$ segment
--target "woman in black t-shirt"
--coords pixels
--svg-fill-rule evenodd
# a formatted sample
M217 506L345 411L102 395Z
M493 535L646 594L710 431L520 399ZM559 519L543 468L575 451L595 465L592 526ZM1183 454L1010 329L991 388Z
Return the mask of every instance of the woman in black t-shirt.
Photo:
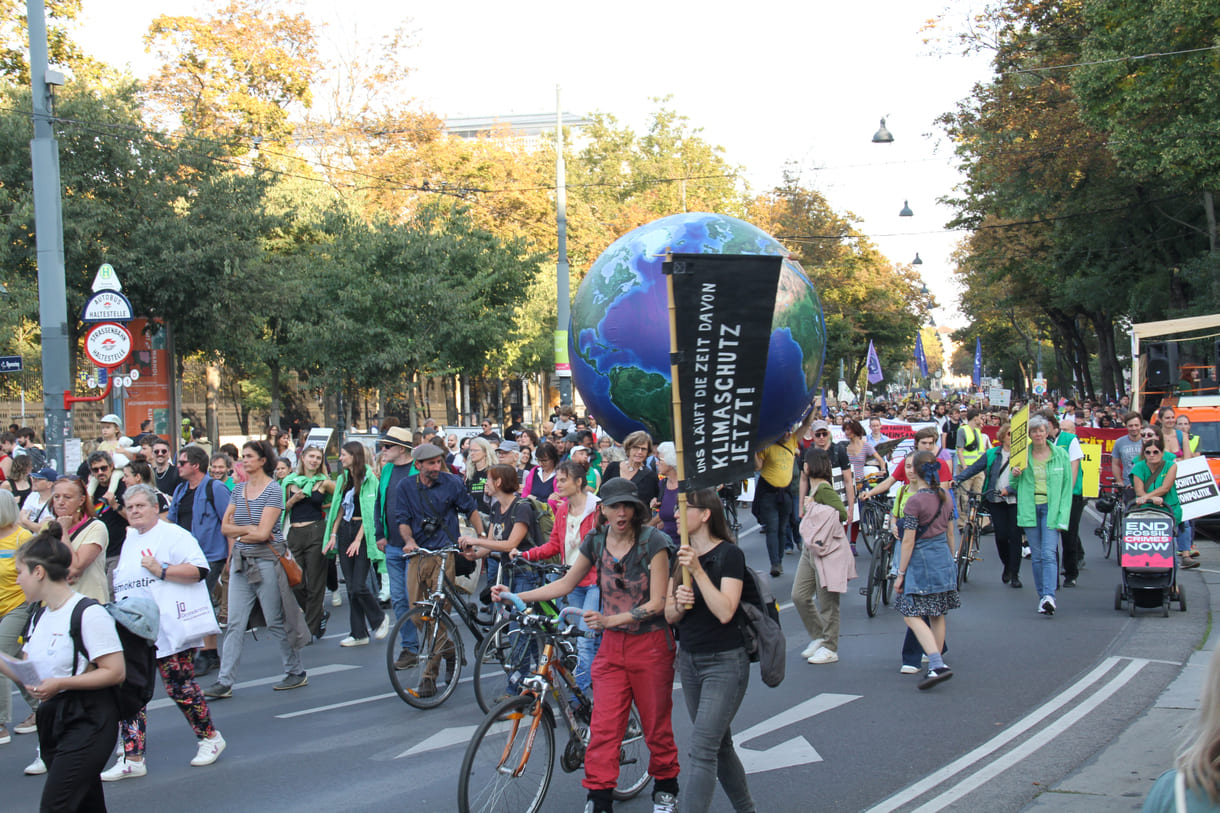
M666 620L678 628L680 644L678 662L686 703L693 725L689 755L683 770L683 808L690 810L709 810L718 779L737 813L748 813L755 810L742 764L732 744L731 723L743 699L749 680L749 661L741 631L736 621L745 581L745 556L733 541L716 490L704 489L688 494L685 518L690 544L679 549L676 561L691 572L692 586L683 586L679 571L671 578L665 611Z

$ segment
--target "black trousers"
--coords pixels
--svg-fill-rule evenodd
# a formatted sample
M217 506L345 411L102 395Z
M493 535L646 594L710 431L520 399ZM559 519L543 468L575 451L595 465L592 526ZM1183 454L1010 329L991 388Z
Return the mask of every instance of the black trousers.
M1085 501L1082 495L1073 495L1068 530L1060 535L1063 552L1060 561L1065 579L1078 579L1079 562L1083 554L1079 534L1079 528Z
M377 597L371 590L369 579L371 562L368 558L365 539L361 539L357 555L349 557L347 551L360 527L358 519L353 521L340 520L336 536L338 560L343 572L349 598L350 633L353 638L367 638L371 628L376 629L383 622L385 615L379 604Z
M988 502L987 507L992 519L998 556L1003 567L1003 572L1011 577L1018 577L1022 559L1021 552L1021 533L1017 523L1017 505L1004 502Z
M84 813L106 813L106 806L100 776L114 748L118 719L117 706L111 688L93 691L73 691L62 694L42 703L37 711L38 737L41 756L48 768L40 805L41 813L69 813L73 811Z

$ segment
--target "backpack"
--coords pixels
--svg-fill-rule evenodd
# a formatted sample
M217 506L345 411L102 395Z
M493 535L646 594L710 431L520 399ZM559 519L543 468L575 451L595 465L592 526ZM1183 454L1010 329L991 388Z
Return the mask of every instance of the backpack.
M113 687L120 720L131 720L153 698L157 673L155 640L159 626L159 611L154 600L146 597L130 597L104 606L115 621L126 667L126 677L122 683ZM70 622L70 634L73 641L73 674L76 674L78 656L83 653L88 659L88 653L83 643L81 629L83 614L88 607L101 604L92 598L84 598L74 607Z
M766 685L773 688L779 686L785 677L786 661L786 639L780 625L778 604L773 594L769 578L747 565L737 616L737 623L745 641L745 648L751 662L759 663L761 676Z
M532 547L536 547L547 542L553 529L555 517L551 506L546 501L531 496L520 498L529 503L533 513L534 521L532 530L533 534Z

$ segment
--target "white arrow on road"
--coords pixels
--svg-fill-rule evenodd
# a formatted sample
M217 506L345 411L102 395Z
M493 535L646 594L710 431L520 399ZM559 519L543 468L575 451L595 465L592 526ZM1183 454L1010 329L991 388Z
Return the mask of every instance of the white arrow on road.
M395 759L411 756L417 754L451 747L460 744L467 745L477 729L478 725L469 725L442 729L424 740L398 755ZM507 729L512 723L503 721L492 726L491 731L495 732Z
M821 713L838 707L861 697L857 695L822 693L759 723L735 736L738 754L747 774L757 773L823 761L822 757L803 736L796 737L765 750L756 750L744 747L744 743Z

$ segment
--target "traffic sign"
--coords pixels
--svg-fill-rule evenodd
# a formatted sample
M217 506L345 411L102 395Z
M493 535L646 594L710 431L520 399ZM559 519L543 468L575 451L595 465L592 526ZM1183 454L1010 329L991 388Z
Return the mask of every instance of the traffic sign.
M85 323L93 323L113 321L124 322L134 319L132 304L121 292L109 290L101 290L91 296L82 309L80 320Z
M87 357L99 367L111 368L119 366L126 362L130 356L132 348L132 337L130 331L122 325L115 323L100 323L90 329L85 338L85 348Z
M118 292L121 291L121 285L113 267L108 263L104 263L99 268L92 285L92 291L97 292L105 290Z
M23 370L23 360L21 356L0 356L0 373L19 372Z

